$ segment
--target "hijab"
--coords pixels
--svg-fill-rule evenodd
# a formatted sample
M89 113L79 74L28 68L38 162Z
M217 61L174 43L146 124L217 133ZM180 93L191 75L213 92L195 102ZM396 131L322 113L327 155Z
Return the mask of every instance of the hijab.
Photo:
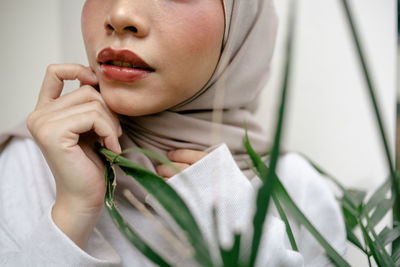
M149 149L165 156L168 151L182 148L198 150L205 150L216 144L223 142L227 144L240 168L249 176L251 172L247 165L248 158L245 152L243 141L245 134L245 124L251 142L257 153L266 154L270 138L255 119L254 113L257 107L259 93L265 85L270 75L270 65L274 47L277 27L277 18L273 0L223 0L225 16L225 32L219 61L212 76L205 86L192 97L172 108L163 112L146 116L134 117L121 116L120 119L124 134L120 138L122 148L132 148L137 147ZM30 135L25 127L20 126L10 131L0 135L0 151L12 135L26 137ZM142 154L136 153L127 155L130 159L143 165L154 172L156 163Z

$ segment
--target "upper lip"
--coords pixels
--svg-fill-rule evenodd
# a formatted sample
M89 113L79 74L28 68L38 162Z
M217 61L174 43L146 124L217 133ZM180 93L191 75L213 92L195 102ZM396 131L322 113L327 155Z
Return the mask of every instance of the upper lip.
M155 70L149 65L146 62L133 52L129 50L125 49L121 50L115 50L109 47L107 47L99 52L97 57L97 61L98 61L100 65L103 64L108 64L106 63L112 64L113 62L111 61L118 62L127 63L132 65L133 67L147 70L151 71Z

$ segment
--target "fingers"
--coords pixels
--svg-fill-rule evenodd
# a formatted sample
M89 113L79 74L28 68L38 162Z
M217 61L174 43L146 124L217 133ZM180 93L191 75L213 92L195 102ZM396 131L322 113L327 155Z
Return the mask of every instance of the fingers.
M169 178L173 176L179 172L189 167L190 166L189 164L174 162L170 163L174 166L162 165L160 165L156 167L156 170L159 175L165 178Z
M53 143L59 145L68 149L75 146L78 142L81 134L92 131L104 141L104 145L109 149L118 154L121 153L121 148L119 144L117 130L113 125L110 118L100 110L89 108L85 111L82 111L82 106L75 106L77 107L72 107L68 110L62 110L52 114L47 114L37 119L31 127L33 129L32 133L39 142L41 144L47 147L51 147Z
M182 171L198 161L208 154L206 152L186 149L179 149L177 150L171 151L167 154L168 158L172 161L172 166L165 165L161 165L156 168L158 174L165 178L169 178L173 176L178 172Z
M63 87L63 80L74 80L78 79L83 84L96 85L98 82L97 78L90 68L82 65L76 64L62 64L58 65L50 65L47 69L46 73L39 96L37 106L39 107L47 103L52 100L57 99L61 94Z
M48 147L54 146L54 144L60 145L64 147L72 147L78 144L80 134L92 131L98 135L105 146L109 149L116 153L121 153L121 149L119 144L118 137L122 135L122 130L120 126L119 121L106 106L103 100L97 97L101 97L98 92L93 91L100 96L91 96L95 100L76 105L70 105L74 103L80 103L81 93L79 88L75 93L65 98L60 98L34 111L28 118L27 125L32 134L43 146Z
M179 150L170 151L167 156L171 161L185 163L191 165L203 158L208 153L201 151L186 149L177 149Z
M92 101L83 104L49 112L48 111L46 115L42 116L49 122L60 120L78 114L84 114L88 112L94 111L102 116L108 124L114 127L115 132L117 133L118 137L121 136L122 132L118 119L114 116L111 115L109 110L101 103L97 101Z
M47 104L45 110L46 113L54 113L60 110L66 109L72 106L77 106L82 105L82 111L85 111L85 107L89 105L99 110L103 110L104 112L108 114L116 128L117 128L118 136L122 136L122 130L117 115L109 109L99 92L97 92L92 86L86 85L78 89L60 97L54 101ZM69 115L68 111L66 114L59 114L62 115Z

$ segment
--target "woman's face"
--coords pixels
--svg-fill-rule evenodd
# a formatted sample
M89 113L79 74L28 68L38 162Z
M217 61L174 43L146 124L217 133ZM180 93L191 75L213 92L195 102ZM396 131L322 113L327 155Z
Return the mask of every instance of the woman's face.
M86 0L82 14L82 31L90 66L99 78L100 91L109 108L120 115L137 116L155 113L168 109L191 97L203 87L211 77L218 62L221 50L225 23L223 6L221 0Z

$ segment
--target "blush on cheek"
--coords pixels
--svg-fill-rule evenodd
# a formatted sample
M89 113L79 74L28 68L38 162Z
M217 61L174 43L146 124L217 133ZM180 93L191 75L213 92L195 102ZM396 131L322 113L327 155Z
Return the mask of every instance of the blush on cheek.
M81 18L81 23L82 31L84 31L88 26L88 24L90 20L89 16L90 14L90 9L91 1L89 0L87 1L86 1L82 9Z
M219 46L218 49L222 46L222 41L224 33L224 16L220 14L212 14L218 12L196 12L194 15L193 13L182 21L186 21L184 26L182 29L182 35L181 40L185 40L186 45L187 45L191 52L197 53L206 50L211 49L215 49L215 46Z
M107 7L108 2L95 0L87 0L84 5L82 9L81 18L81 24L82 32L84 37L90 35L95 35L98 31L103 29L104 19L105 14Z

